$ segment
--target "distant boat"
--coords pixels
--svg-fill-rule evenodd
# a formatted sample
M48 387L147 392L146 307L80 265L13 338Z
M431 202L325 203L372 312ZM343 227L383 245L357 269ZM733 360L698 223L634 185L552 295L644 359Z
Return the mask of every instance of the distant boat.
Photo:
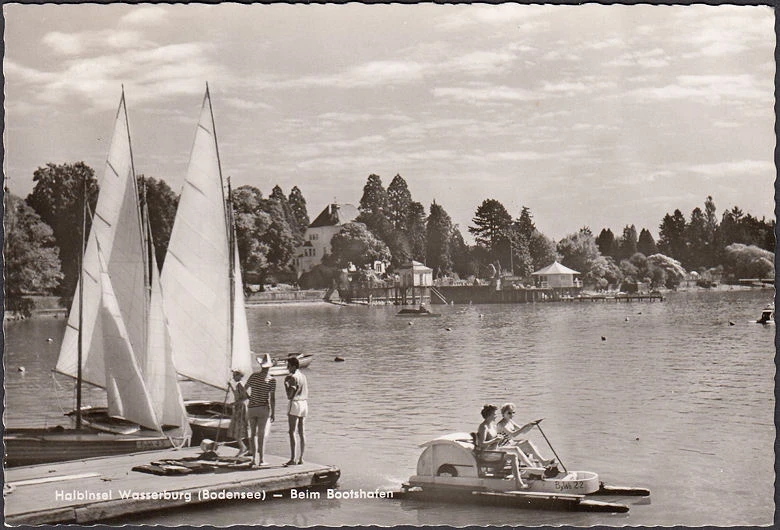
M140 203L133 163L124 93L122 93L92 226L81 263L79 280L55 371L76 379L76 410L68 415L74 419L75 428L13 428L5 430L6 466L15 466L140 451L186 444L191 435L172 362L170 344L162 308L159 278L152 248L148 217ZM108 407L84 407L81 402L81 387L84 382L105 389Z
M433 313L428 310L423 306L421 306L417 309L403 309L398 312L396 316L424 317L437 317L442 316L437 313Z

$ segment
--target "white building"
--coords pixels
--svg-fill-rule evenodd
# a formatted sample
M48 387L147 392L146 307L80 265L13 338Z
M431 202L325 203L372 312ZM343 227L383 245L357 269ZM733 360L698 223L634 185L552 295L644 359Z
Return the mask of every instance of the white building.
M418 261L411 261L398 268L398 273L400 277L400 285L402 288L413 287L429 287L433 285L433 270Z
M323 256L331 251L330 243L333 236L340 231L343 225L353 221L358 216L359 212L357 208L350 204L329 204L309 225L304 235L304 244L296 249L296 255L294 263L298 277L321 263Z
M557 288L582 287L581 281L573 276L578 275L581 273L564 266L556 261L552 264L531 274L537 278L537 286L543 288Z

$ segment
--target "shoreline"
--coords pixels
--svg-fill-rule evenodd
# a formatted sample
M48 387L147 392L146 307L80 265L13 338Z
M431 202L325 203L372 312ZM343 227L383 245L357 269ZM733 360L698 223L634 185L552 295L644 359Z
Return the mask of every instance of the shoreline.
M394 305L376 303L370 304L362 301L349 303L337 300L327 301L322 298L324 291L316 290L308 291L292 291L276 293L266 293L272 296L258 296L259 293L254 294L245 301L245 308L262 307L307 306L330 306L369 307L373 305ZM775 291L773 285L752 286L744 285L719 284L718 286L707 288L697 286L681 287L675 290L671 289L664 289L658 291L665 296L676 293L744 291L759 290ZM34 310L28 318L13 312L4 312L4 322L10 322L14 321L67 318L68 309L64 308L58 308L47 307ZM277 297L280 293L289 295L293 293L302 293L303 296L293 294L294 297ZM591 296L595 293L588 291ZM49 299L53 297L43 297Z

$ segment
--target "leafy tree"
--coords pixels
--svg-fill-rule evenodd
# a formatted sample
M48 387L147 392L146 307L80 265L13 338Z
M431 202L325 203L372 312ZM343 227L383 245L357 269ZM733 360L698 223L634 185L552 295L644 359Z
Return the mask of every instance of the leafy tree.
M411 249L411 255L412 259L423 262L426 262L427 246L427 220L424 207L420 202L412 201L409 205L409 209L406 222L408 237Z
M503 256L508 264L509 250L509 235L512 223L512 218L504 206L498 201L494 199L485 199L477 209L472 221L475 225L468 228L469 232L474 234L476 243L488 249L491 259L499 259Z
M555 242L537 230L532 235L529 247L534 271L538 270L553 263L559 259Z
M387 206L386 215L395 230L402 230L406 231L408 227L409 214L412 198L406 182L398 173L393 179L387 190Z
M618 257L625 259L630 257L637 252L637 233L634 225L626 225L623 230L623 233L619 245Z
M710 259L714 258L715 254L715 250L716 236L718 228L718 223L716 215L716 208L712 196L708 196L705 201L705 237L707 242L710 246L711 252Z
M735 280L742 278L765 278L774 276L774 253L753 245L746 245L739 243L733 243L725 248L725 254L726 260L724 264L724 272L728 278Z
M664 270L666 277L666 287L672 289L676 288L685 277L687 273L678 260L659 253L647 257L648 263L653 266Z
M310 223L310 220L307 211L307 203L301 191L297 186L293 186L287 199L295 224L294 228L297 233L303 236Z
M610 228L603 228L596 240L596 242L599 248L600 253L604 256L616 257L618 254L618 246L613 233Z
M153 239L156 260L159 268L162 269L177 209L179 198L164 180L138 175L137 180L142 199L146 202Z
M692 210L690 221L686 227L685 236L688 253L683 262L688 268L693 269L711 265L709 244L707 240L707 221L704 214L700 208L697 207Z
M427 219L426 232L427 249L426 249L427 265L433 269L435 276L449 273L452 269L452 258L451 247L453 227L452 222L450 217L441 205L437 204L434 200L430 207L430 212Z
M382 184L381 177L375 174L370 174L363 189L363 194L360 200L359 209L361 213L370 214L380 214L386 217L388 205L388 194Z
M595 239L590 231L584 228L578 232L567 236L558 243L557 250L561 256L562 264L581 273L583 282L589 284L596 284L599 278L601 278L606 268L606 262L601 255L596 244Z
M687 253L686 236L686 222L684 217L680 210L676 209L673 215L666 214L664 217L660 226L658 248L660 252L674 258L680 260L684 259Z
M360 200L359 206L360 214L355 221L365 224L368 229L377 237L385 241L390 240L393 229L393 225L387 217L388 199L387 192L382 184L381 178L375 174L370 174L363 189L363 194Z
M452 271L461 278L465 278L471 275L475 275L478 271L478 266L475 270L470 249L466 243L458 226L453 225L449 241L449 247L452 264Z
M301 241L289 223L288 211L285 210L286 201L282 202L277 198L272 197L261 202L261 209L268 217L268 223L267 227L260 237L259 241L267 246L268 274L287 275L293 273L292 262L295 250ZM259 219L256 223L262 223Z
M266 276L269 272L268 255L271 249L264 237L271 224L271 216L262 209L265 205L260 189L250 186L241 186L232 192L233 215L236 228L236 236L243 279L245 283L263 283Z
M35 185L33 190L26 199L27 204L40 216L41 220L52 228L54 237L59 248L59 255L63 277L59 287L59 293L68 296L74 293L79 274L79 262L82 252L82 234L84 190L86 182L89 211L94 212L98 194L98 186L93 169L82 162L57 165L49 162L45 167L40 167L34 172L33 179ZM88 234L91 224L91 216L88 214L86 224Z
M384 261L390 261L390 253L387 245L372 234L364 224L358 222L346 223L342 228L331 240L331 253L323 259L326 265L344 268L350 263L359 266L379 260Z
M655 241L651 234L647 229L643 228L640 232L637 244L637 251L647 256L657 253L657 249Z
M29 316L32 303L23 298L26 293L48 293L57 287L63 276L60 270L60 262L52 229L42 221L39 215L20 198L5 190L6 198L4 221L5 228L3 244L6 310L21 312L25 316Z

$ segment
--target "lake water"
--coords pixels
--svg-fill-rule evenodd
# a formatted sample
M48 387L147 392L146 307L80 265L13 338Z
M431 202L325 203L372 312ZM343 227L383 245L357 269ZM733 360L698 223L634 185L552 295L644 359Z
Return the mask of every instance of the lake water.
M596 471L606 483L651 488L651 499L623 498L631 506L629 514L589 514L385 500L289 500L250 504L216 504L133 518L134 523L213 525L247 524L308 526L313 525L617 525L771 525L774 513L774 428L775 327L751 323L774 294L771 290L672 293L664 302L608 302L433 307L442 318L403 318L394 307L346 307L322 304L247 308L254 350L275 353L314 352L315 360L306 371L310 388L310 416L307 420L307 460L339 466L341 489L396 489L415 472L420 443L451 431L475 431L483 403L516 402L519 423L545 417L542 427L567 468ZM62 424L61 413L73 406L72 383L52 376L64 325L63 318L5 323L6 426ZM289 452L283 394L267 450L285 458ZM184 397L224 398L222 393L187 382ZM537 430L531 437L543 453L551 454ZM88 392L87 403L100 404L100 393Z

